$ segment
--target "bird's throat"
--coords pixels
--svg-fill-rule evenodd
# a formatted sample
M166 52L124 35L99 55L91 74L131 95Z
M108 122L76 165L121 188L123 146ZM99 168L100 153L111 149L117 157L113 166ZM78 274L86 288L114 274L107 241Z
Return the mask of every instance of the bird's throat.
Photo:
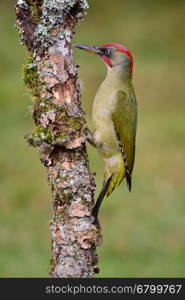
M132 77L132 74L129 66L124 65L120 63L120 64L115 65L111 68L108 68L106 79L107 80L115 83L115 85L119 84L120 83L131 81Z

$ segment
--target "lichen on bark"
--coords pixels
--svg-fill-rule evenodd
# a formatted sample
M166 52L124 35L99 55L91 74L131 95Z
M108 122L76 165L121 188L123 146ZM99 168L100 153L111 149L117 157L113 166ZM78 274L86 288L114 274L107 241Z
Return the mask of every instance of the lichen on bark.
M53 209L52 218L50 224L52 245L50 277L91 277L98 272L96 248L101 242L101 232L93 224L92 210L95 185L93 174L90 173L85 143L86 138L84 129L86 125L83 112L81 107L77 68L73 61L71 45L75 24L84 18L88 4L86 0L18 0L16 7L16 25L21 37L21 43L26 45L29 54L28 61L23 67L24 81L27 87L31 89L34 103L33 110L34 130L26 136L29 144L37 148L39 152L41 161L48 170L48 180L53 199L52 205Z

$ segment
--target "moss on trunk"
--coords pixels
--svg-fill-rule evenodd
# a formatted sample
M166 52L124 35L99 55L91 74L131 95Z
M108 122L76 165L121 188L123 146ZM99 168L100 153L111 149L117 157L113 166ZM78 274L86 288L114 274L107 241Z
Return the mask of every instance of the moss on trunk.
M91 216L95 186L94 178L89 169L85 143L86 138L84 129L86 125L83 112L81 107L77 68L73 62L71 40L74 34L74 25L83 18L88 5L86 0L19 0L16 6L17 27L21 37L21 43L26 45L29 54L27 63L23 67L24 81L27 87L32 91L33 100L33 118L35 126L32 133L27 135L28 143L37 148L40 154L41 162L47 167L49 184L53 200L52 204L53 210L50 224L52 245L51 258L51 267L50 276L55 277L91 277L98 271L97 262L96 246L101 243L101 237L100 230L93 225L93 217Z

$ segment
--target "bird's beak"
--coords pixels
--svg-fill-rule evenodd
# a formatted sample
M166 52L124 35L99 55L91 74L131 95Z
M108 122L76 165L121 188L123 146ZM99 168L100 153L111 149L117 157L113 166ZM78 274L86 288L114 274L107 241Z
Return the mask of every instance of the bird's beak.
M74 44L73 46L80 49L84 50L90 53L97 54L97 55L100 54L100 47L94 46L90 46L82 44Z

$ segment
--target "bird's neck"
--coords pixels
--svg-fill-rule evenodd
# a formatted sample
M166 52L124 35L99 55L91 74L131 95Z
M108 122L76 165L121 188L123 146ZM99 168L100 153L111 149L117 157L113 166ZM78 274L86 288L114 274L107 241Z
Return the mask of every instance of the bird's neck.
M119 64L112 67L113 68L108 68L106 79L107 81L111 81L114 85L115 82L116 86L118 84L129 84L132 79L132 74L129 66L126 66L122 64Z

